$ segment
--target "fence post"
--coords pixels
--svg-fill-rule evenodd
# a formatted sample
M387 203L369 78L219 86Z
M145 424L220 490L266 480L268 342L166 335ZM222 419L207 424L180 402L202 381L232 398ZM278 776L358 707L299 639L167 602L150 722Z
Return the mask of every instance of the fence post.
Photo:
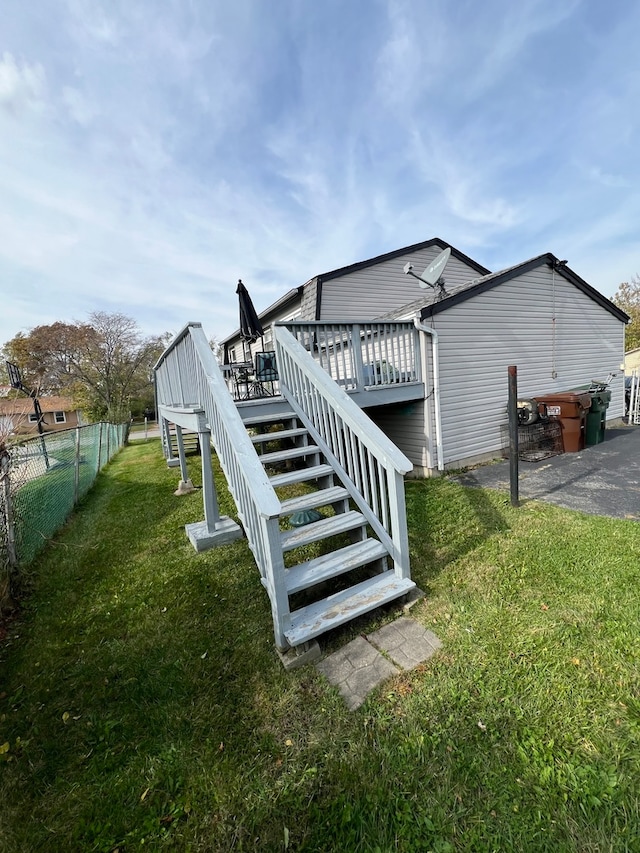
M74 505L78 502L79 498L80 465L80 428L76 426L75 433L75 455L74 478Z
M515 507L519 507L519 459L518 436L517 391L517 366L511 364L508 368L508 417L510 444L510 491L511 505Z
M99 435L98 450L97 465L97 469L96 473L101 470L102 464L101 466L102 458L101 460L102 454L102 432L103 424L101 421L99 424Z
M6 533L6 573L6 577L0 577L0 613L5 605L11 605L12 601L11 594L11 583L12 575L17 569L18 563L12 500L10 484L10 454L4 447L0 452L0 510L2 514Z

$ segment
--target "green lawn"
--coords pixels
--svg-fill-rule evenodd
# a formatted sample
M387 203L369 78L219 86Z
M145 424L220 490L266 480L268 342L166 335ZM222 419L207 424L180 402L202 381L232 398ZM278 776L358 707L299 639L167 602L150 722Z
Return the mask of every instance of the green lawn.
M386 682L356 712L348 712L338 694L312 667L285 673L274 651L270 607L245 541L197 556L182 527L202 517L201 493L174 498L179 472L165 467L158 440L127 447L104 471L72 520L32 567L33 587L0 652L0 850L15 853L42 851L450 851L640 851L640 524L595 518L531 502L513 510L504 494L467 489L443 479L406 484L413 576L427 595L411 614L440 637L444 648L425 665ZM323 643L331 649L395 616L392 608L335 633ZM228 496L218 479L223 513L234 514ZM192 479L199 483L199 458L190 458Z

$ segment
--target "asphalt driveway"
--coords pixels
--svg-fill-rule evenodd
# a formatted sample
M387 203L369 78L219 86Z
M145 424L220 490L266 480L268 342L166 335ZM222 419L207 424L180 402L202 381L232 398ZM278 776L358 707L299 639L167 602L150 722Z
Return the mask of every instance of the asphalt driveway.
M640 426L624 426L606 430L604 442L576 453L566 453L538 462L519 461L519 500L534 499L590 514L640 520ZM453 478L464 485L510 491L509 462L505 461L478 467Z

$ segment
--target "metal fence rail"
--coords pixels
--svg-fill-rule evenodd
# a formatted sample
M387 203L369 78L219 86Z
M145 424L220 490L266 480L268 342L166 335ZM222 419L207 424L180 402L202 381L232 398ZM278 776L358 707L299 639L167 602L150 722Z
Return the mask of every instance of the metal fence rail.
M76 504L91 488L99 471L124 445L128 432L128 424L100 423L43 435L0 447L0 607L2 596L2 579L6 579L20 566L30 562L65 522Z

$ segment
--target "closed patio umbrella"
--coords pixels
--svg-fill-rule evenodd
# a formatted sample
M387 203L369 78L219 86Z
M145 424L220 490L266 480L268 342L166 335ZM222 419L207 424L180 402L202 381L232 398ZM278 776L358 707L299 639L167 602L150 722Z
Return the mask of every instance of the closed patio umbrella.
M262 337L264 333L250 296L243 282L239 280L236 292L239 298L240 334L242 340L251 343Z

